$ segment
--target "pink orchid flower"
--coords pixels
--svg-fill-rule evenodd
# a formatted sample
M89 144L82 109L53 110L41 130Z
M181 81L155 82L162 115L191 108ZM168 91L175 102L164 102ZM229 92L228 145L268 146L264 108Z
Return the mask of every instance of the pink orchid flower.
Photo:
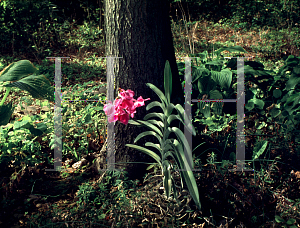
M113 105L111 101L110 101L105 105L103 109L108 117L108 121L111 122L115 122L119 120L121 122L126 125L127 125L130 118L129 115L130 114L132 118L134 117L134 113L136 113L136 108L138 107L145 106L144 101L149 100L151 98L143 99L141 95L137 100L133 99L134 93L131 89L126 91L122 88L118 98L116 98Z

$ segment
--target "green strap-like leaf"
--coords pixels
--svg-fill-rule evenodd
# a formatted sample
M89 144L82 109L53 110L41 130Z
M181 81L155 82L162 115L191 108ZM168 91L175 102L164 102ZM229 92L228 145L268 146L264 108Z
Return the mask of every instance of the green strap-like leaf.
M171 193L171 186L172 182L171 175L171 165L168 160L164 160L162 163L164 177L163 178L163 183L165 191L166 196L169 198Z
M149 135L153 135L154 136L159 140L161 146L162 142L162 138L159 136L158 136L156 132L152 131L146 131L141 133L135 138L134 143L135 143L140 139L145 136Z
M170 99L172 92L172 74L170 65L168 60L167 60L165 65L164 72L164 84L165 92L168 103L170 103Z
M174 132L177 136L178 139L179 137L180 142L184 144L183 145L186 150L187 154L184 155L185 158L191 166L193 169L194 167L192 155L192 152L185 136L180 129L176 128L177 127L173 127L171 128L167 128L171 131Z
M164 128L164 123L162 121L152 120L147 120L147 122L148 122L159 127L161 132L163 132Z
M158 106L159 107L163 110L161 111L164 111L166 107L164 106L165 105L157 101L154 101L150 103L146 106L146 109L147 111L154 107Z
M166 98L164 94L154 85L150 83L146 83L146 85L152 89L158 96L163 103L163 110L164 112L166 108L168 103L169 103Z
M137 145L129 144L124 145L138 150L145 153L146 154L150 156L154 159L155 159L157 163L161 166L162 165L161 162L161 158L154 152L150 150Z
M134 125L141 127L144 125L138 122L133 120L129 120L128 123Z
M169 116L167 120L168 126L170 125L172 121L177 119L185 126L186 126L183 119L178 115L175 115L173 114ZM187 126L187 129L191 134L196 135L196 132L194 127L190 121Z
M162 138L163 136L162 131L155 126L155 125L150 123L147 121L137 120L137 122L139 122L143 124L151 130L153 130L158 133L161 137Z
M199 193L196 181L192 171L186 171L190 169L188 164L185 158L182 146L181 145L176 139L174 142L174 144L177 149L173 152L173 156L171 155L175 160L181 170L180 171L181 181L182 181L183 178L184 180L187 185L189 191L194 201L198 207L200 209L201 209L201 205L199 197ZM181 184L183 188L183 183L181 182ZM186 169L184 170L181 169Z
M260 149L260 150L256 152L254 150L253 159L253 160L258 159L260 155L262 155L266 148L268 143L268 141L265 141L263 145Z
M166 115L163 117L168 118L169 117L175 107L172 103L169 103L167 107L167 108L164 113Z
M160 153L162 156L162 150L160 146L160 144L155 144L151 142L147 142L146 144L145 142L145 146L149 146L157 149Z
M181 117L181 121L185 126L185 121L186 119L188 123L187 125L187 129L192 129L192 132L190 132L194 135L196 135L196 132L194 126L193 127L192 122L190 118L191 117L188 117L186 113L183 108L182 108L180 104L178 104L175 106L175 110L176 108L179 115Z
M163 122L164 120L164 115L161 113L150 113L146 115L144 115L146 116L142 119L147 120L150 118L157 117L161 119Z

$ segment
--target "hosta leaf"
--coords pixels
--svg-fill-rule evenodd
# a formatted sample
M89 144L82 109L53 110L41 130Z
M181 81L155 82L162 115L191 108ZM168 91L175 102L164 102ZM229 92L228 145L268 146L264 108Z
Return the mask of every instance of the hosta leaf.
M205 64L207 65L221 66L223 65L223 61L221 60L213 60L215 61L211 61L207 63Z
M221 93L217 90L213 90L209 92L209 99L215 100L219 100L224 98L223 97Z
M214 89L216 85L216 82L209 77L211 76L204 76L206 77L202 77L198 79L198 87L200 94L208 94L209 92L210 91Z
M13 106L12 108L12 103L9 103L9 104L1 106L0 107L0 126L3 125L7 125L14 110Z
M297 74L297 76L295 75L291 75L287 83L286 84L286 88L284 89L289 90L295 89L294 88L298 83L300 83L300 78Z
M42 99L46 99L50 101L54 102L54 87L51 86L49 80L43 75L31 75L26 77L12 83L3 86L8 87L17 87L21 89L22 90L28 91L33 98Z
M276 89L273 91L273 95L276 99L277 98L281 97L282 93L280 89Z
M15 62L10 64L6 67L0 72L0 81L17 81L34 73L38 70L29 60L21 60L17 62Z
M207 69L202 65L200 67L196 67L198 68L193 72L193 77L192 84L201 77L203 76L203 77L208 75L209 74L209 70Z
M259 99L254 98L254 99L249 100L249 102L247 104L251 102L258 106L259 109L263 109L265 103L263 103L265 102ZM249 109L246 107L248 110L252 110L250 109Z
M282 111L278 108L274 108L270 110L270 114L272 117L273 118L277 117L281 112Z
M199 111L200 109L200 112L205 116L203 117L207 118L211 116L210 109L210 103L208 102L198 102L197 105Z
M249 53L240 46L236 45L237 46L227 47L223 47L215 51L216 56L217 55L221 55L219 54L224 51L228 51L232 53L233 52L240 52Z

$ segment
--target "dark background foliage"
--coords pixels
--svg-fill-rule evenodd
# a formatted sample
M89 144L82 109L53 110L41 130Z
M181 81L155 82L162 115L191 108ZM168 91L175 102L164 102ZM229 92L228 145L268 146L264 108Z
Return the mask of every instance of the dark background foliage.
M1 35L0 40L0 45L2 53L20 51L26 52L32 50L34 43L35 33L40 30L45 30L52 36L44 38L49 42L48 47L63 45L59 36L59 31L62 25L68 23L76 22L77 25L82 25L84 21L98 24L101 30L104 25L103 11L104 13L103 0L92 1L86 0L71 0L67 1L55 0L48 1L32 0L27 1L13 0L1 2L0 13L0 21L1 25L0 30ZM297 25L300 18L300 2L296 0L282 1L274 1L240 0L236 1L204 0L187 0L183 1L173 0L170 3L170 15L174 21L179 20L185 13L189 15L188 20L197 20L204 19L216 22L223 20L230 21L235 28L240 29L263 26L280 27L284 28Z

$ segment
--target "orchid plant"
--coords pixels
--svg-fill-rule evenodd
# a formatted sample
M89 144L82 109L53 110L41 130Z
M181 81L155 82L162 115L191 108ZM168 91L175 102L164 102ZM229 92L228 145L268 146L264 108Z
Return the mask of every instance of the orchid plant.
M188 128L194 136L197 133L192 125L191 121L186 115L182 106L178 104L175 107L170 101L172 90L172 75L169 62L167 61L165 65L164 74L164 85L166 96L155 86L150 83L145 84L149 87L159 96L161 103L155 101L147 105L146 110L158 106L163 110L163 113L152 113L148 114L144 117L144 121L140 120L135 121L130 119L128 123L140 126L143 125L149 128L151 131L144 132L138 135L134 141L135 143L144 136L153 135L158 138L159 144L148 142L144 145L153 147L159 151L161 156L156 153L155 152L137 145L131 144L126 144L126 146L131 147L147 154L156 160L161 168L163 177L163 184L166 196L169 198L172 190L173 190L174 196L178 203L177 196L177 192L174 180L171 174L172 165L168 159L168 157L173 157L180 170L181 180L181 185L183 189L182 177L183 177L191 195L198 208L201 209L201 204L199 198L198 188L192 170L194 166L191 149L185 136L179 128L173 127L169 127L172 121L176 119L180 120L184 126L184 120L187 120L188 124L187 130ZM170 132L174 132L179 140L175 139L169 139ZM152 117L157 117L162 121L152 120L147 120ZM178 111L178 115L171 114L174 108ZM186 148L187 154L183 153Z

